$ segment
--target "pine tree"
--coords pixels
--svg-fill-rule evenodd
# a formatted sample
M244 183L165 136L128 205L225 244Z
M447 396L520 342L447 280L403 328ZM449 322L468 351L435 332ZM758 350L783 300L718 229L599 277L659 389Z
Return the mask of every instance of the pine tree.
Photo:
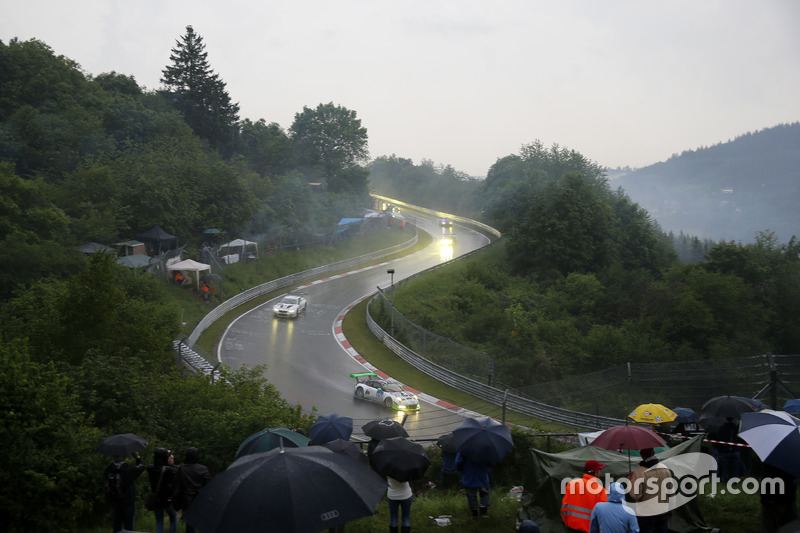
M184 118L198 136L209 141L212 147L224 153L230 149L237 128L239 105L232 102L226 90L226 85L210 67L202 37L195 33L192 26L187 26L185 35L176 42L176 47L172 49L170 59L172 63L162 71L163 76L161 80L177 109L183 114Z

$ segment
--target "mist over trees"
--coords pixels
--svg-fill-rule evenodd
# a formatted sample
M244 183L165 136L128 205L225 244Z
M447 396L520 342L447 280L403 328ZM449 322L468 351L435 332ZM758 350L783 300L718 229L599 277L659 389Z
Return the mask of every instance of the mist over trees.
M675 154L666 161L632 171L614 181L615 186L622 187L629 196L649 212L665 230L676 234L683 233L717 241L753 242L760 231L773 231L783 242L798 234L800 226L800 175L800 123L795 122L741 135L730 141Z
M664 235L649 213L607 182L602 169L576 151L535 142L497 160L483 181L451 168L387 155L367 164L368 135L354 111L330 103L300 110L288 130L264 119L242 119L221 78L210 68L201 37L188 26L164 71L165 89L145 92L132 76L112 72L91 76L38 40L0 42L0 311L0 426L5 447L3 472L13 472L14 483L0 486L0 529L5 531L76 530L96 520L104 506L99 476L107 460L93 451L102 436L123 432L142 433L181 449L190 444L202 449L212 470L223 469L241 437L267 426L303 427L311 423L298 406L290 406L263 377L263 369L223 370L223 381L178 373L170 343L180 330L180 313L157 280L120 268L105 254L85 258L73 247L89 241L108 243L129 239L156 223L194 245L205 228L274 235L325 228L363 207L369 189L419 205L480 219L501 228L505 237L483 254L416 279L396 295L399 309L431 330L493 353L504 382L525 385L637 359L680 360L760 353L797 353L800 337L800 245L764 231L749 245ZM679 262L670 242L679 243L692 264ZM328 190L310 192L308 182L321 182Z
M300 112L287 132L277 124L238 118L238 107L227 93L224 81L212 70L202 38L190 25L172 50L171 63L163 69L164 88L150 93L142 90L131 76L111 72L92 77L82 72L75 61L57 55L40 40L0 42L0 85L0 192L6 201L0 215L6 222L0 229L0 259L5 265L0 296L8 297L14 290L50 273L63 274L84 261L73 247L88 242L111 243L126 240L156 224L181 237L183 243L198 243L205 228L218 228L232 235L241 234L274 236L329 231L341 217L355 215L368 205L367 132L354 111L330 103ZM321 183L325 190L309 193L309 182Z
M621 188L612 189L602 168L576 151L555 145L548 148L537 141L523 147L519 153L499 158L475 192L470 183L462 188L466 196L484 199L478 218L500 229L504 237L484 252L403 284L394 297L397 308L413 321L438 334L493 355L498 381L516 388L595 371L632 361L648 362L709 359L772 353L795 354L800 346L800 293L800 247L794 238L783 244L772 231L758 233L755 243L713 242L681 234L665 234L647 211L632 201ZM401 182L382 184L382 190L402 191L408 176L419 171L409 162L375 160L380 164L397 170L392 177ZM438 176L426 174L430 188L439 183Z

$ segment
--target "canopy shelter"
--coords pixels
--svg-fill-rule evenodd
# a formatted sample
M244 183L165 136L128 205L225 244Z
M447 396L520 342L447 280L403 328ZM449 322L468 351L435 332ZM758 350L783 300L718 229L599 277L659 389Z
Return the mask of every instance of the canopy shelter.
M144 254L133 254L116 258L116 262L121 265L134 269L144 270L150 267L152 261L158 262L159 260Z
M156 225L150 229L136 236L137 239L145 244L148 256L159 255L166 251L178 248L178 237L170 234L165 231L159 226Z
M341 218L337 225L339 226L348 225L359 223L363 221L365 219L361 218Z
M117 250L117 254L122 257L140 254L146 254L147 250L145 244L139 241L132 240L111 244L112 247Z
M171 272L178 271L182 272L187 271L194 272L194 276L196 284L196 287L199 291L200 285L200 277L199 273L206 270L210 271L211 267L210 265L199 263L191 259L187 259L175 263L167 267L167 270Z
M223 257L226 263L234 263L244 258L258 258L258 246L256 242L249 241L242 239L236 239L221 245L218 249L218 256Z
M519 520L528 519L533 520L545 531L560 533L568 532L560 517L562 497L562 480L579 477L584 473L583 468L587 460L593 459L607 465L601 472L601 481L605 482L606 474L615 481L628 475L629 468L627 455L593 446L583 446L559 453L549 453L533 448L529 449L532 459L524 472L524 490L517 517ZM687 502L675 508L669 522L670 531L676 533L710 533L713 529L705 523L697 503L696 494L693 490L691 494L680 494ZM702 436L696 436L657 455L676 475L680 474L684 482L687 472L687 468L676 469L682 464L690 465L700 454ZM680 487L688 492L693 487L686 483ZM679 457L686 453L685 459Z
M116 252L114 249L106 245L100 244L95 242L92 242L77 246L77 249L86 255L100 252L108 254L115 254Z

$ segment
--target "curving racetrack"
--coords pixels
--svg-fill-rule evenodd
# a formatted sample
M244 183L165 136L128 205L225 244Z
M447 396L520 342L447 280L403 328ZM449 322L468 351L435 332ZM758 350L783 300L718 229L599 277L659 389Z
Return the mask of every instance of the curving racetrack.
M399 259L374 265L341 275L316 281L288 291L304 293L308 300L308 309L295 320L272 318L274 299L238 317L223 334L218 353L220 360L230 367L266 365L266 377L290 403L301 404L307 413L315 407L319 415L338 414L354 418L354 438L358 438L362 425L373 419L392 417L401 419L403 415L378 404L354 398L354 380L348 376L353 372L362 372L366 369L342 346L335 332L336 324L353 304L376 292L378 285L386 291L392 282L386 269L394 268L394 283L447 260L449 250L440 248L438 237L441 233L438 220L427 216L415 216L417 225L434 236L434 243L424 250ZM463 420L462 415L427 402L421 397L421 408L418 413L409 413L404 425L412 439L421 440L433 439L452 430ZM456 237L451 253L457 257L488 244L488 237L457 224L453 230Z

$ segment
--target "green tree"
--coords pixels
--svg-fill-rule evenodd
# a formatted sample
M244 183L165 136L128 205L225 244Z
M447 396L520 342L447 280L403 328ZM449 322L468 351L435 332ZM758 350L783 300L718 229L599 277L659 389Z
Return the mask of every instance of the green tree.
M90 516L100 494L96 477L102 466L102 457L93 450L101 440L100 432L92 426L92 420L82 409L68 378L57 372L52 364L32 361L23 342L19 340L0 343L0 402L3 406L0 416L0 437L4 451L0 460L0 467L7 482L0 485L0 526L4 531L15 532L58 530L73 531Z
M225 84L209 65L205 45L201 36L195 33L192 26L187 26L185 35L176 42L176 47L171 50L170 59L172 63L163 70L161 80L174 104L197 135L209 142L212 147L228 155L237 130L239 105L231 101Z
M276 122L268 124L262 119L256 122L245 119L241 124L237 145L237 153L243 156L250 168L262 177L273 176L286 172L289 168L291 156L291 142L288 136Z
M367 130L361 124L361 120L357 118L356 112L331 103L319 104L315 110L304 106L302 113L295 114L294 121L289 130L297 160L301 167L311 170L317 169L325 179L329 180L330 188L333 192L366 192L366 184L361 176L357 176L359 182L348 185L345 179L336 180L337 176L358 163L366 162L369 156Z
M591 272L607 263L610 250L613 212L607 202L598 194L591 181L580 173L568 173L560 179L545 187L541 192L528 197L527 210L519 215L519 222L508 228L510 241L508 249L511 259L521 272L536 272L548 278L555 274L564 276L572 272Z

